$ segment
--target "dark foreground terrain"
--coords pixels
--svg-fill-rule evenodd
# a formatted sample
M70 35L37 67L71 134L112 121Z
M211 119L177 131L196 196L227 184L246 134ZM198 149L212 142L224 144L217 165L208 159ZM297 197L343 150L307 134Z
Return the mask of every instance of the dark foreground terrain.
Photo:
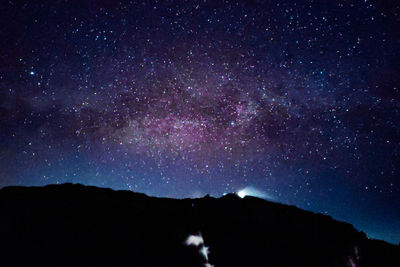
M199 253L199 247L185 245L185 241L190 234L202 234L206 246L210 247L209 262L216 267L230 266L400 266L400 247L381 241L367 239L364 233L356 231L350 224L336 221L329 217L301 210L295 207L278 204L251 197L240 198L235 195L227 195L218 199L207 197L200 199L188 199L180 200L149 197L143 194L70 184L41 187L7 187L0 190L0 266L200 266L204 266L206 261Z

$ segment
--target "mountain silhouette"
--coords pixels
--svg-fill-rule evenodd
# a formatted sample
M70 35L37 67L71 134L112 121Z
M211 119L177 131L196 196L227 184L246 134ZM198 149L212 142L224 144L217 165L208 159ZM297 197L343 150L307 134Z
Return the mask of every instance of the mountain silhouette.
M77 184L65 184L40 187L6 187L0 190L0 266L174 266L206 266L206 259L200 252L200 246L184 244L189 236L201 236L204 241L203 249L209 247L208 263L216 267L255 266L400 266L400 247L381 241L368 239L365 234L354 229L352 225L334 220L331 217L302 210L293 206L283 205L252 197L239 198L236 194L229 194L219 198L207 197L196 199L174 199L150 197L143 194L129 191L120 191ZM193 243L199 241L193 237Z

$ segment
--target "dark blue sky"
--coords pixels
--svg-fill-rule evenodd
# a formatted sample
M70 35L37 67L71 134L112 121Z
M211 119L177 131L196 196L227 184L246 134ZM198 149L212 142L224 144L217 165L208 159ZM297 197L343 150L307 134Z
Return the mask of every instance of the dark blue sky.
M330 215L353 224L371 237L400 243L400 197L399 30L399 3L395 1L204 1L5 1L0 8L0 164L0 186L15 185L37 185L72 182L143 192L151 195L181 198L234 192L249 186L263 192L275 201Z

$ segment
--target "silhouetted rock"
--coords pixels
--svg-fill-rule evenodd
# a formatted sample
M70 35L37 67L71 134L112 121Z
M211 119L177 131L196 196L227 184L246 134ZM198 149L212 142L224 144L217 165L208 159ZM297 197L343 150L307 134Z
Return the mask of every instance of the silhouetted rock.
M80 185L65 184L40 187L7 187L0 190L0 266L184 266L204 266L205 261L199 253L199 248L194 246L186 246L184 242L189 235L201 233L206 245L210 248L209 262L217 267L254 266L400 266L400 247L381 241L367 239L364 233L356 231L350 224L336 221L330 217L301 210L295 207L270 202L252 197L239 198L236 194L229 194L217 199L212 197L181 200L149 197L143 194Z

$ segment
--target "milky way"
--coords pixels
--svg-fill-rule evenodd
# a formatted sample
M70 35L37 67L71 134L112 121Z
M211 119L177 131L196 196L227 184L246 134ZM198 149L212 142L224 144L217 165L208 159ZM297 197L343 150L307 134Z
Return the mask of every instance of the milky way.
M400 145L399 84L399 5L394 1L364 1L120 1L8 1L1 5L0 56L0 186L15 185L37 185L71 182L144 192L151 195L181 198L202 196L207 193L216 196L250 187L276 201L290 204L348 221L374 238L382 238L397 244L400 240L400 172L399 149Z

